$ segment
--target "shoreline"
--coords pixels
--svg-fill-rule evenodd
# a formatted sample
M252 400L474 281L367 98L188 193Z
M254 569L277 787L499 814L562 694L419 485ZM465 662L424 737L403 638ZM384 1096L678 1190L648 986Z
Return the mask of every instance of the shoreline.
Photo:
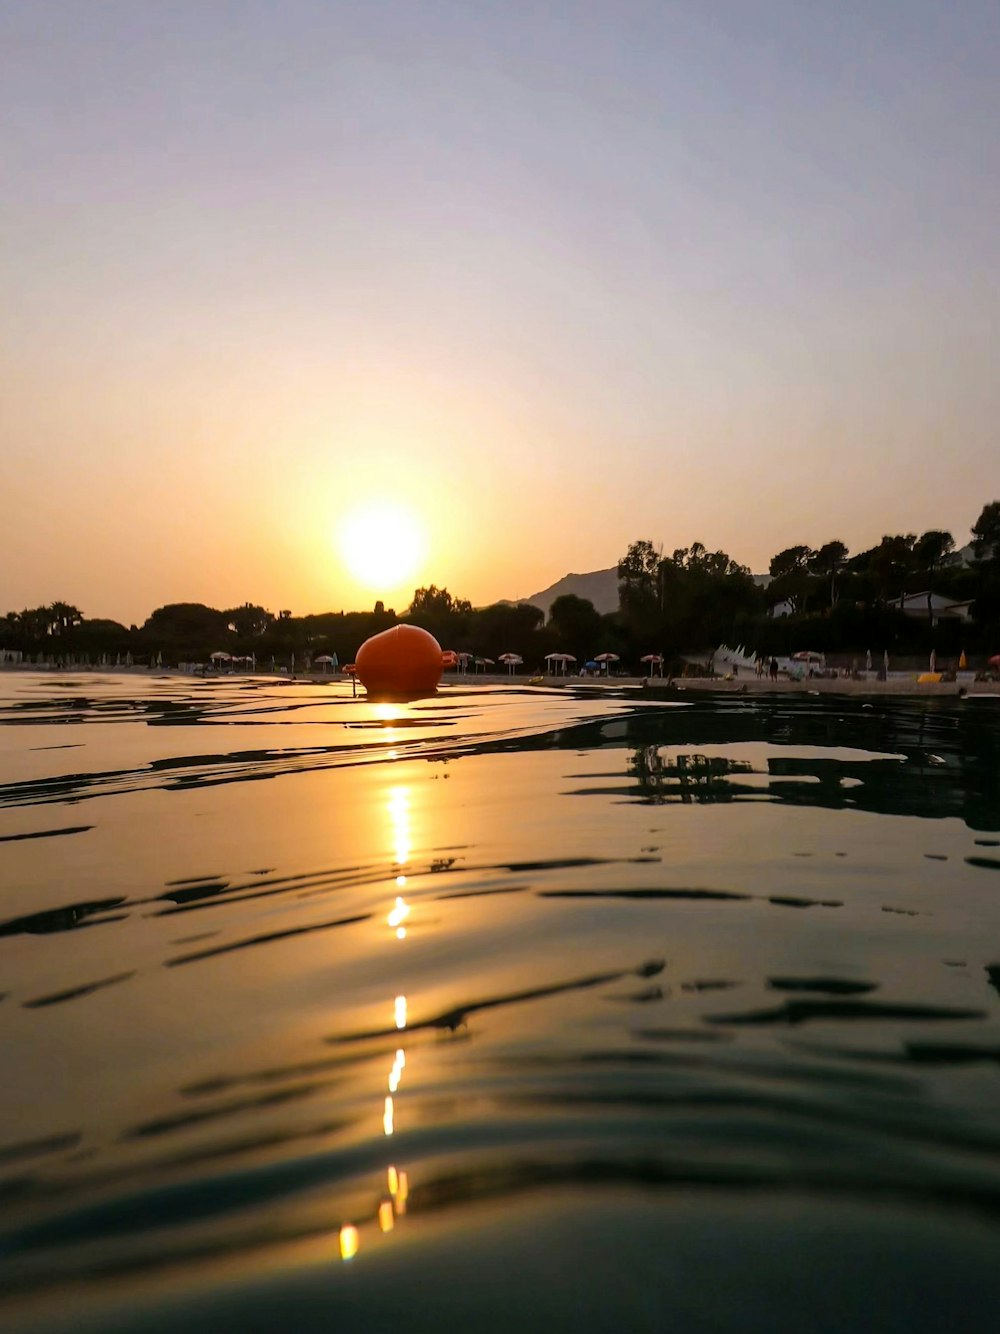
M888 679L809 678L802 680L756 678L682 677L678 678L545 676L540 682L525 675L496 674L460 675L444 674L437 689L508 688L538 690L572 689L603 694L634 693L647 700L676 700L687 695L717 694L747 696L787 695L865 697L950 698L1000 698L1000 682L975 682L972 673L960 673L956 681L918 683L914 676L902 673ZM103 667L81 666L62 668L39 665L5 664L0 669L0 676L19 674L48 677L99 676L137 676L205 682L264 680L291 685L350 684L351 678L340 673L301 672L294 675L275 672L188 673L167 667L152 668L144 665ZM360 686L357 698L367 697Z

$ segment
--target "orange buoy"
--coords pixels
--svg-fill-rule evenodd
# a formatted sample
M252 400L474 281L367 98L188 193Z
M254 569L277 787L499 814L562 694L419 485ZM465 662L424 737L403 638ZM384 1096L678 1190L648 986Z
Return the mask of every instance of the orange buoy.
M370 695L418 695L433 692L440 681L443 663L442 650L437 640L428 632L416 626L402 624L369 638L363 643L356 656L357 675Z

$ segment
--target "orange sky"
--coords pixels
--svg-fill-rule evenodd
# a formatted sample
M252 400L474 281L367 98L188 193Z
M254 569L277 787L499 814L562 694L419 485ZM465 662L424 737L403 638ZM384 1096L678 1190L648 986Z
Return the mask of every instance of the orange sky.
M1000 100L995 10L975 0L958 13L913 0L921 21L881 23L879 3L818 9L779 2L752 20L742 5L617 6L613 41L600 3L512 11L452 5L289 6L231 11L181 2L166 16L114 0L99 11L14 5L0 15L0 147L7 174L0 479L6 559L0 567L0 612L59 598L130 623L167 601L246 602L301 612L407 602L414 586L432 581L476 603L533 593L566 573L610 566L641 536L673 548L699 540L761 570L782 546L840 538L856 551L888 532L949 527L961 545L984 503L1000 495L996 443L1000 380L995 374ZM344 564L337 536L347 515L386 499L411 509L427 529L426 559L395 587L362 587Z

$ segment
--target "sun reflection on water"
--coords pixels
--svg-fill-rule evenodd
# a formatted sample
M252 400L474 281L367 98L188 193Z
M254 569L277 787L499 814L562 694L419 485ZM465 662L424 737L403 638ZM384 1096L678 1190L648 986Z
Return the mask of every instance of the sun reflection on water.
M404 786L397 786L390 789L387 807L389 815L395 861L397 866L402 867L409 863L411 852L411 818L409 789Z
M389 817L395 869L395 888L400 891L406 888L407 878L403 870L409 863L412 849L410 793L407 787L401 785L389 788L386 807ZM393 1165L387 1165L386 1174L387 1198L383 1195L378 1204L374 1220L382 1235L393 1231L396 1219L406 1213L409 1190L407 1173ZM382 1103L382 1127L384 1138L392 1137L396 1131L396 1100L406 1063L405 1049L401 1046L396 1049L387 1080L388 1090ZM397 893L385 921L397 940L405 940L407 933L404 923L410 918L411 908L402 893ZM340 1256L345 1261L354 1258L360 1246L360 1230L354 1223L344 1225L340 1231ZM408 1003L405 994L398 994L393 999L393 1020L396 1029L402 1031L407 1027ZM379 715L385 721L391 721L391 706L380 706L387 711Z

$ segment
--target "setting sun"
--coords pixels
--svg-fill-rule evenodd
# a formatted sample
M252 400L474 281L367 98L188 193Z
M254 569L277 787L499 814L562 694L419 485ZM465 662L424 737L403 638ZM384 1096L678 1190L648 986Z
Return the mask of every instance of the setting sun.
M425 533L414 513L400 506L379 504L357 511L346 518L341 526L340 545L345 562L357 581L374 592L385 592L393 590L415 575L423 558L426 545Z

